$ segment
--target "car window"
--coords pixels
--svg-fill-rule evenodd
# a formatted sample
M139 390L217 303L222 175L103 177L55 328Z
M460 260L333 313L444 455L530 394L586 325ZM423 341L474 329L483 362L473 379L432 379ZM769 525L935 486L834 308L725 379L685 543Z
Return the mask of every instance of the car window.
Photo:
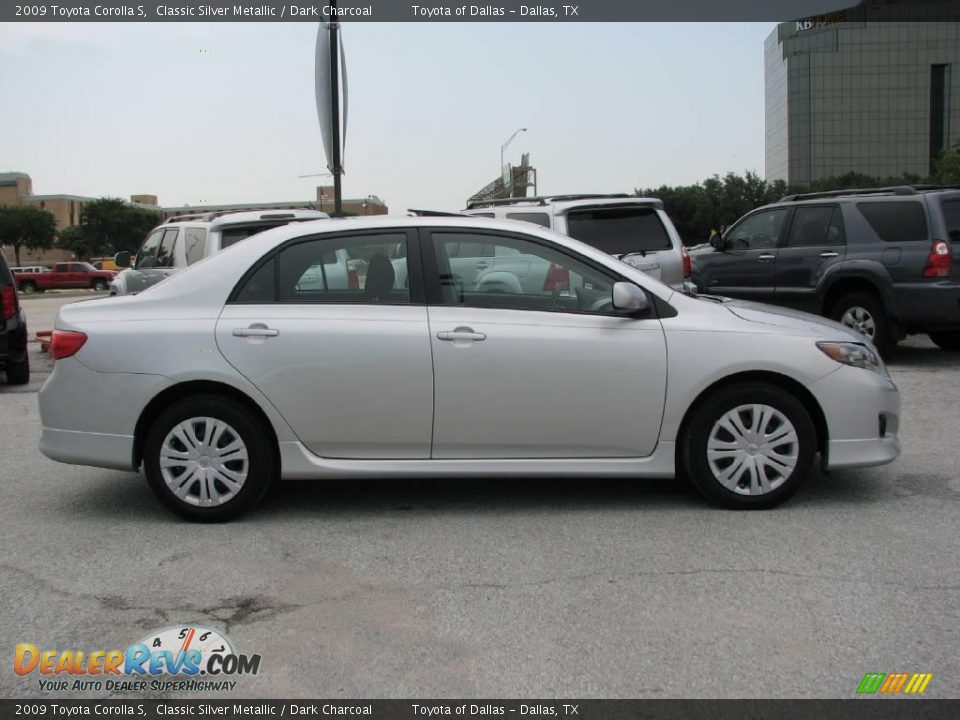
M234 294L234 302L331 303L410 303L406 253L407 233L395 232L355 236L314 239L286 246L248 278ZM404 246L401 254L399 245Z
M174 263L174 250L179 232L179 228L168 228L165 232L156 256L156 261L154 267L160 267L165 268L172 267Z
M551 246L515 237L438 231L432 234L442 304L451 305L524 310L611 313L613 280L603 272ZM494 257L485 262L477 263L475 258L451 257L449 250L459 248L465 241L494 246Z
M924 241L928 239L928 230L926 218L922 205L918 202L912 201L891 201L887 202L863 202L857 203L857 207L883 242L892 243L919 241Z
M204 257L206 241L206 230L202 228L186 228L185 233L184 242L186 262L190 265L198 261Z
M960 243L960 200L951 200L942 203L942 209L947 233L951 242L956 243Z
M666 250L672 249L671 240L655 208L639 206L611 207L571 210L567 215L568 235L609 254L620 255L632 252Z
M136 264L136 269L154 267L156 264L156 258L157 254L163 234L163 229L159 229L154 231L148 236L137 255Z
M776 247L788 211L785 207L758 212L746 218L733 228L724 238L732 250L756 249L771 249Z
M797 208L794 214L786 244L790 247L821 247L827 245L840 245L844 243L844 236L842 218L838 208L834 206L803 206Z
M509 219L522 221L532 223L543 227L550 228L550 219L548 213L532 212L510 212L505 215Z

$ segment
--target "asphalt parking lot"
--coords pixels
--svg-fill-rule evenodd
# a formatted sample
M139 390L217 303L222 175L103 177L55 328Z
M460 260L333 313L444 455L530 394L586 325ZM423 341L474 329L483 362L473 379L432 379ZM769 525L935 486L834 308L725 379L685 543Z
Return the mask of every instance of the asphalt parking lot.
M926 697L960 697L960 454L958 450L960 358L939 351L923 338L906 342L890 369L903 394L902 457L894 464L876 469L813 476L792 501L775 511L744 513L716 510L670 483L609 480L364 481L286 484L237 523L211 526L188 525L163 511L138 475L56 464L40 455L36 391L50 364L35 350L35 382L23 389L0 385L0 521L4 550L0 563L0 632L7 654L15 643L30 642L49 648L123 649L156 628L194 622L226 631L240 651L264 656L260 675L240 681L232 697L851 697L865 672L932 672ZM2 697L43 696L35 680L15 677L7 657L0 679ZM57 303L45 297L24 300L32 330L38 330Z

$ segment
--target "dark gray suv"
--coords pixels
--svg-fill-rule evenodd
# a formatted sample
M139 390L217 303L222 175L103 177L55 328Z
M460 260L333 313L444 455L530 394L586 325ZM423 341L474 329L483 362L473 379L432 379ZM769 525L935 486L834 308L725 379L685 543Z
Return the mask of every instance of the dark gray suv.
M890 351L905 334L927 333L941 349L960 351L960 189L928 186L899 187L792 195L747 214L714 243L714 250L693 256L693 279L700 293L735 297L786 306L830 317L862 332L883 352Z

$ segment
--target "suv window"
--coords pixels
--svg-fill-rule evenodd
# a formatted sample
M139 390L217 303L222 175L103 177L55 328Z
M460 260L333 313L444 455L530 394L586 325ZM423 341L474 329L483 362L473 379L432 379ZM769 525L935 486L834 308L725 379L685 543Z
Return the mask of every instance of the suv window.
M191 265L204 257L206 240L206 230L202 228L187 228L185 231L185 255L187 265Z
M794 214L786 244L790 247L813 247L831 245L844 245L845 237L841 213L840 209L835 206L803 206L797 208Z
M761 211L747 217L728 232L725 238L732 250L772 249L776 247L785 220L789 211L785 208L776 208L769 210Z
M534 212L511 212L506 214L506 218L509 219L523 221L539 225L546 228L550 228L550 219L548 213Z
M286 225L286 222L278 222L276 223L263 223L251 225L238 225L230 227L226 227L221 230L221 237L220 248L221 250L231 246L253 235L267 230Z
M942 209L949 240L953 243L960 243L960 200L950 200L942 203Z
M163 234L163 229L159 229L154 231L149 235L138 253L135 266L137 269L154 267L156 264L156 257Z
M157 253L156 260L154 267L168 268L173 266L174 262L174 250L179 232L179 228L171 228L166 230Z
M923 207L919 202L909 201L893 201L889 202L863 202L857 203L857 208L870 224L882 241L889 243L924 241L928 239L928 231L926 218Z
M571 210L567 215L568 235L611 255L620 255L631 252L644 251L671 250L673 244L655 208L648 207L612 207Z

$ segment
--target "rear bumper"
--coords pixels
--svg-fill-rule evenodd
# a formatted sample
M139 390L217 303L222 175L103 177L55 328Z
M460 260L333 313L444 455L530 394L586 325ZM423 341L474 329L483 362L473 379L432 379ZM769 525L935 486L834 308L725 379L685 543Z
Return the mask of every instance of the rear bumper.
M116 435L56 429L43 427L39 448L42 453L49 458L64 463L84 465L131 471L136 469L133 466L133 457L134 439L133 435Z
M899 284L894 287L898 315L908 331L943 330L960 330L960 284L950 280L944 280L937 282Z

